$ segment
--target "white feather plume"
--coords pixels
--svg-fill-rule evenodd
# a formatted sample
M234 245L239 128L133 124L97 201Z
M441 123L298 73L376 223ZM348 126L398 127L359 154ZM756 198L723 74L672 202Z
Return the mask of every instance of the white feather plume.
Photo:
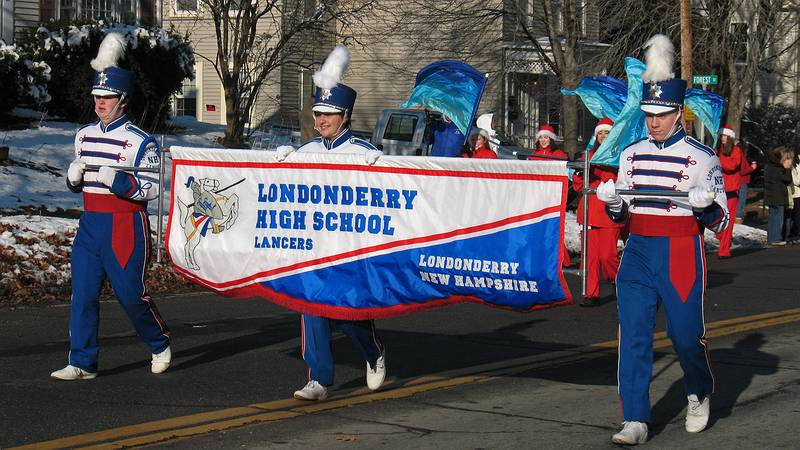
M97 57L90 62L92 68L99 72L103 71L109 67L115 67L125 54L126 43L124 37L118 33L108 33L99 47Z
M328 56L320 69L314 73L313 78L315 85L323 89L331 89L337 85L341 80L343 74L346 70L349 64L350 58L349 50L343 45L337 45Z
M662 34L657 34L650 39L643 47L647 49L645 54L646 64L646 70L642 76L643 81L647 83L665 81L674 78L673 66L674 58L674 47L670 38Z

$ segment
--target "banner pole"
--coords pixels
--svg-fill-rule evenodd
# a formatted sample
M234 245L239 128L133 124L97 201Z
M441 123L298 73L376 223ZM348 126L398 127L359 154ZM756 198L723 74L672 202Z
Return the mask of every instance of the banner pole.
M162 240L163 230L162 231L163 224L163 210L164 190L165 184L164 180L165 166L165 161L166 153L169 153L169 150L164 148L164 137L162 134L161 139L161 146L162 152L159 164L159 184L158 207L157 239L156 246L156 259L157 263L161 263Z
M587 271L588 249L588 208L588 194L590 182L590 168L589 155L585 151L584 156L584 184L583 188L585 192L581 200L583 203L583 238L581 242L582 246L581 262L582 295L585 299L587 291Z

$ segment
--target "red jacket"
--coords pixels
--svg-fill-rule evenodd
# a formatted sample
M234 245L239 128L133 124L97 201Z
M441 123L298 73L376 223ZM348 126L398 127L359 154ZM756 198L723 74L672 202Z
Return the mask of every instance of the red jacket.
M741 184L741 169L743 162L743 156L741 148L738 146L734 145L730 154L726 156L720 151L718 151L718 156L722 167L724 182L724 187L726 192L738 192Z
M611 220L605 210L605 204L601 201L597 199L596 195L589 195L588 200L589 211L588 216L589 225L594 227L611 228L622 228L625 224L615 222ZM613 167L603 166L590 166L590 172L589 187L594 188L598 187L600 183L609 180L617 180L617 169ZM572 182L573 191L580 192L583 190L584 178L581 172L573 173ZM579 224L583 224L583 207L584 201L580 198L577 213L577 219ZM590 160L594 153L594 149L590 153Z
M568 155L562 150L549 146L547 147L535 148L532 153L528 158L530 160L548 160L552 158L568 159ZM537 158L536 155L546 156L548 158Z
M483 146L474 150L471 158L492 159L497 159L497 154L487 146ZM465 152L460 156L465 157L471 157Z

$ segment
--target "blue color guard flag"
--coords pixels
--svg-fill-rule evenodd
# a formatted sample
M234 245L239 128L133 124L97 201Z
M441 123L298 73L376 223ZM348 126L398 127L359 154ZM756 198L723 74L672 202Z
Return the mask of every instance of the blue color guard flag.
M406 102L400 106L404 108L422 107L437 111L447 116L453 121L464 136L468 136L475 118L486 83L486 75L464 62L449 60L442 60L430 64L419 71L416 77L415 86Z
M592 115L599 119L607 117L616 122L619 115L625 104L627 96L627 84L621 80L608 76L595 76L583 78L575 90L561 89L561 94L571 96L577 95ZM593 133L588 142L585 150L589 151L594 145L596 139Z
M687 90L684 102L695 114L700 121L709 131L713 139L713 147L716 147L718 136L718 132L724 107L724 97L713 92L695 88L691 88Z
M373 165L365 165L363 155L315 153L294 153L279 163L272 152L171 147L173 163L170 217L166 236L168 252L177 273L226 297L261 297L297 311L338 319L366 319L396 316L459 302L472 302L525 312L572 302L561 268L567 186L565 162L383 156Z
M643 113L640 108L643 86L642 75L646 69L645 64L635 58L625 57L625 65L627 84L612 77L588 77L583 79L575 90L561 89L563 95L578 95L589 111L597 118L608 117L614 121L614 125L607 137L595 153L591 163L617 167L620 154L627 146L644 138L648 135ZM710 132L714 138L715 146L725 98L712 92L693 88L687 90L685 96L685 104L694 111L701 122ZM594 146L594 137L592 137L587 148Z

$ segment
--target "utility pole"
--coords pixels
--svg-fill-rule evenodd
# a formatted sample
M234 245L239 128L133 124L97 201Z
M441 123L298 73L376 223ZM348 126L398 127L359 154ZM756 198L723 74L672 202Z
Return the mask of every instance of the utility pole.
M680 0L680 7L681 41L681 78L686 81L688 87L692 87L692 38L691 15L691 0ZM692 125L690 121L686 121L687 133L691 133L691 129Z

